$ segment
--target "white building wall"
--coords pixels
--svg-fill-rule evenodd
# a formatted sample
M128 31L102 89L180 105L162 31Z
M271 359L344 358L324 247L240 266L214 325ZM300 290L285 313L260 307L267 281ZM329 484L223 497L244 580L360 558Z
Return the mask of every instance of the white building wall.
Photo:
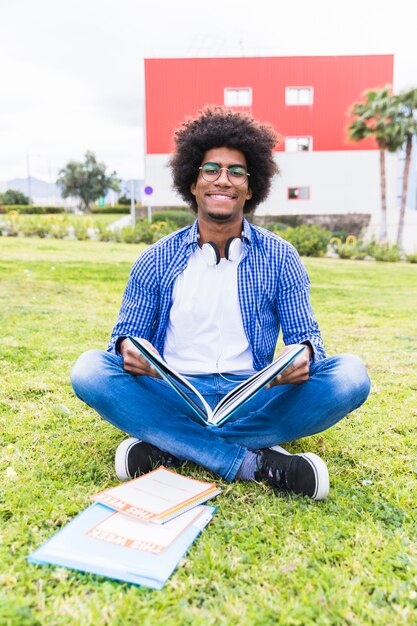
M278 153L276 159L282 173L275 178L267 201L260 205L257 210L257 215L265 215L374 213L378 213L380 205L380 184L379 155L378 151ZM153 206L185 204L172 189L170 171L167 166L169 155L146 155L146 185L153 186L154 192L148 199ZM387 206L394 208L396 204L397 155L386 154ZM288 187L310 187L310 196L309 200L288 200Z
M282 173L275 181L267 201L257 209L257 214L262 215L285 214L306 214L310 215L319 214L378 213L380 205L380 172L378 151L345 151L322 152L278 153L276 158ZM396 195L397 161L396 155L386 154L386 162L387 200L388 206L395 207ZM308 200L288 200L288 191L289 187L310 187L310 196Z
M150 186L154 189L152 195L145 197L142 201L152 206L183 206L184 202L172 189L172 182L170 169L168 167L169 154L161 155L145 155L145 181L144 186Z

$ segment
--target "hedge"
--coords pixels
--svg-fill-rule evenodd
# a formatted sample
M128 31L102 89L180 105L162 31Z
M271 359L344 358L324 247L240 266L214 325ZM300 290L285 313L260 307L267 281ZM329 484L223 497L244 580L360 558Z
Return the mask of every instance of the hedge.
M130 214L130 207L125 205L116 205L114 206L104 206L106 207L93 206L91 210L91 214Z
M4 214L14 212L21 214L36 214L40 215L47 214L61 214L66 212L65 207L48 206L24 205L0 205L0 213Z
M196 214L189 211L183 210L162 210L152 214L152 221L157 222L161 221L168 222L175 224L178 228L182 228L189 225L193 224L196 218Z

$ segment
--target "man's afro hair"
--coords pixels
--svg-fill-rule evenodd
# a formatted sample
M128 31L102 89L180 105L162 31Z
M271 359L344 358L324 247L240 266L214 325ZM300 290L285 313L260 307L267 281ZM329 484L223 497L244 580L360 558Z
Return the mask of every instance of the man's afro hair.
M249 184L253 197L245 202L244 213L250 213L268 196L273 176L278 173L279 169L274 159L273 150L279 141L279 136L270 124L257 122L248 112L234 111L226 107L210 105L203 108L195 118L188 119L175 131L174 140L176 149L169 162L173 177L173 187L192 209L197 212L196 198L191 192L191 185L196 182L205 153L210 149L224 147L241 151L246 159L248 171L250 173Z

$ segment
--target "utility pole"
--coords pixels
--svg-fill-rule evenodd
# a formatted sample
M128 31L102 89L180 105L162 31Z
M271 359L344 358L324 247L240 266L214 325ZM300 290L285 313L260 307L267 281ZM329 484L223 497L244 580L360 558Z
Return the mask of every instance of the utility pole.
M135 196L134 185L134 181L135 180L131 179L130 184L131 203L130 210L131 220L131 224L132 228L135 228L136 217L135 212Z
M27 175L27 184L28 192L29 204L31 201L31 185L30 166L30 157L28 153L26 153L26 157Z

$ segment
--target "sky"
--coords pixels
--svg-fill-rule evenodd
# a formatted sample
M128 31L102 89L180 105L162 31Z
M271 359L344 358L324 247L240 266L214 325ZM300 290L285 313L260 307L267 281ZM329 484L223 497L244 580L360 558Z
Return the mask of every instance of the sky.
M395 5L373 0L351 0L347 2L332 0L241 0L209 2L203 0L0 0L0 188L4 181L29 175L54 183L60 169L71 159L81 160L88 149L122 178L144 178L143 155L144 150L143 117L144 104L143 59L173 57L280 56L358 54L394 54L394 91L417 85L417 46L415 42L415 10L413 0L404 0Z

